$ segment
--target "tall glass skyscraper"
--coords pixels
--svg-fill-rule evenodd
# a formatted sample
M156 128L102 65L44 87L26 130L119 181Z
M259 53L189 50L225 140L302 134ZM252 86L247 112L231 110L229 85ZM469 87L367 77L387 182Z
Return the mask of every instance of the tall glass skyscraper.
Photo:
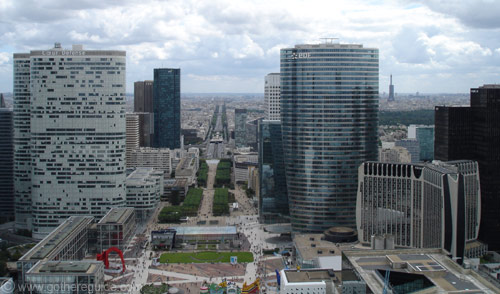
M281 49L281 115L287 184L292 229L297 232L321 232L332 226L346 226L354 228L355 224L357 185L357 169L362 162L377 159L378 93L378 72L379 64L378 49L366 48L360 45L326 43L320 44L297 45L293 48Z
M154 122L154 134L153 147L175 149L181 147L180 141L181 133L181 115L180 111L181 107L180 98L180 69L164 68L154 69L153 98Z
M258 125L259 179L259 215L261 223L270 223L287 222L289 219L289 213L287 189L285 171L283 151L283 147L280 121L274 120L261 120Z

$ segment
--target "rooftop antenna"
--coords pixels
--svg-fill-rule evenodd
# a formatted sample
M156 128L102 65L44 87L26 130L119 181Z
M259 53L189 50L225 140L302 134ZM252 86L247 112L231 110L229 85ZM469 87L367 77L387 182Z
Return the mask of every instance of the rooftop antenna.
M339 42L339 38L320 38L321 41L322 39L322 43L325 44L338 44Z

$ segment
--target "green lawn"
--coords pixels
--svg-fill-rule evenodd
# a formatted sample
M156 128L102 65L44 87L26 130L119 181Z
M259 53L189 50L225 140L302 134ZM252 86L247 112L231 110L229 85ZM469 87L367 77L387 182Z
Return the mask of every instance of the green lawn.
M238 256L238 263L244 263L253 262L253 257L252 253L248 252L222 252L204 251L206 252L188 253L165 253L160 256L160 263L208 263L215 262L230 263L230 256Z
M144 285L140 291L141 294L158 294L167 293L169 287L165 284L161 284L163 285L154 286L156 285Z

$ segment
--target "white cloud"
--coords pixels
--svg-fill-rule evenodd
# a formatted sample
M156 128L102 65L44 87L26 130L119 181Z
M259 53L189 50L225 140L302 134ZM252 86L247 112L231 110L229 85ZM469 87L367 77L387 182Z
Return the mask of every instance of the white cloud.
M0 74L0 92L12 90L11 60L2 61L2 56L10 57L13 52L24 52L33 49L48 48L56 41L69 48L72 43L81 43L90 49L119 49L127 51L127 75L128 91L132 91L132 85L135 80L151 79L154 67L180 67L185 78L182 91L261 92L263 77L266 73L279 71L279 49L301 43L318 42L321 37L339 37L341 42L362 44L380 49L380 65L381 89L385 88L386 77L392 72L399 82L399 90L410 92L451 92L464 91L473 86L463 82L469 73L476 73L477 79L490 83L500 70L500 39L492 37L500 33L496 15L491 19L492 11L497 12L498 1L476 0L467 1L449 0L400 0L384 1L340 0L335 1L309 0L270 1L266 0L168 0L123 0L78 1L52 0L43 1L27 0L5 0L0 2L0 47L0 63L4 69ZM483 15L488 21L478 21Z

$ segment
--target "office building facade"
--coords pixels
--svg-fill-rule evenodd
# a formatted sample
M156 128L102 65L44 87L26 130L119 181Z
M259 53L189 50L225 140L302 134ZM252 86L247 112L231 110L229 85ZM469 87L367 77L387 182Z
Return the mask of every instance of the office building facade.
M132 154L132 151L139 148L139 116L134 113L127 113L126 116L126 163L127 167L130 167Z
M149 80L144 81L138 81L134 83L134 112L140 112L153 113L153 81Z
M112 207L125 205L125 139L125 65L126 59L124 51L109 51L83 50L82 45L74 45L71 50L62 49L57 42L55 48L48 50L34 50L29 53L30 117L29 151L31 162L30 173L31 201L15 203L32 207L32 233L34 238L41 239L71 215L90 215L100 218ZM14 127L18 134L25 131L25 125L15 124ZM15 62L14 82L25 82L23 77L18 81L17 67ZM25 109L18 109L23 115ZM18 144L18 150L25 146Z
M30 53L15 53L13 60L13 83L14 141L14 187L15 209L15 226L16 230L31 230L32 226L31 191L31 163L30 142L31 132L30 127L31 123L30 100Z
M419 149L419 161L426 162L431 162L434 158L434 125L408 125L408 139L414 139L418 141Z
M365 48L361 45L329 44L297 45L293 48L281 49L281 118L289 204L292 229L299 232L322 232L333 226L342 226L355 227L357 180L357 169L363 161L378 159L377 137L378 117L378 49Z
M161 68L159 69L154 69L153 98L154 128L154 134L153 147L158 148L167 148L172 149L181 148L181 113L180 90L180 69Z
M281 125L280 121L263 120L259 122L259 154L258 158L259 180L259 221L262 223L273 223L289 221L289 210L284 158Z
M163 176L163 172L155 169L142 167L143 168L136 168L127 178L127 207L133 207L135 210L136 217L138 221L145 221L153 213L157 206L164 191Z
M247 136L246 135L247 131L246 127L247 115L247 110L245 109L235 109L235 146L237 148L246 147L246 140Z
M359 188L357 202L357 226L359 240L363 243L370 243L372 236L393 235L395 246L415 248L443 248L449 252L455 257L479 257L469 255L466 249L478 238L481 213L479 171L477 161L463 161L441 162L418 164L407 164L372 162L365 162L359 168ZM475 250L470 253L475 254Z
M280 73L271 73L265 76L265 82L264 92L265 110L265 120L280 120L280 94L281 90L280 85Z
M485 85L478 88L472 88L470 93L471 97L471 107L449 107L439 106L435 107L435 159L442 160L453 160L466 159L477 160L479 164L481 187L481 227L479 239L487 244L490 250L500 250L500 217L498 211L500 211L500 173L498 166L500 166L500 118L498 114L500 110L500 85Z
M415 163L420 162L420 147L419 142L415 139L402 139L404 140L399 140L395 142L395 146L397 147L401 147L405 148L409 152L410 156L411 163Z
M173 170L172 166L171 155L171 151L166 148L152 148L143 147L133 150L131 153L130 167L151 167L164 172L164 177L168 178Z
M13 128L13 110L5 107L5 103L2 95L0 98L0 212L1 214L0 219L7 220L12 220L14 217L14 199L14 148L13 135L14 137Z

